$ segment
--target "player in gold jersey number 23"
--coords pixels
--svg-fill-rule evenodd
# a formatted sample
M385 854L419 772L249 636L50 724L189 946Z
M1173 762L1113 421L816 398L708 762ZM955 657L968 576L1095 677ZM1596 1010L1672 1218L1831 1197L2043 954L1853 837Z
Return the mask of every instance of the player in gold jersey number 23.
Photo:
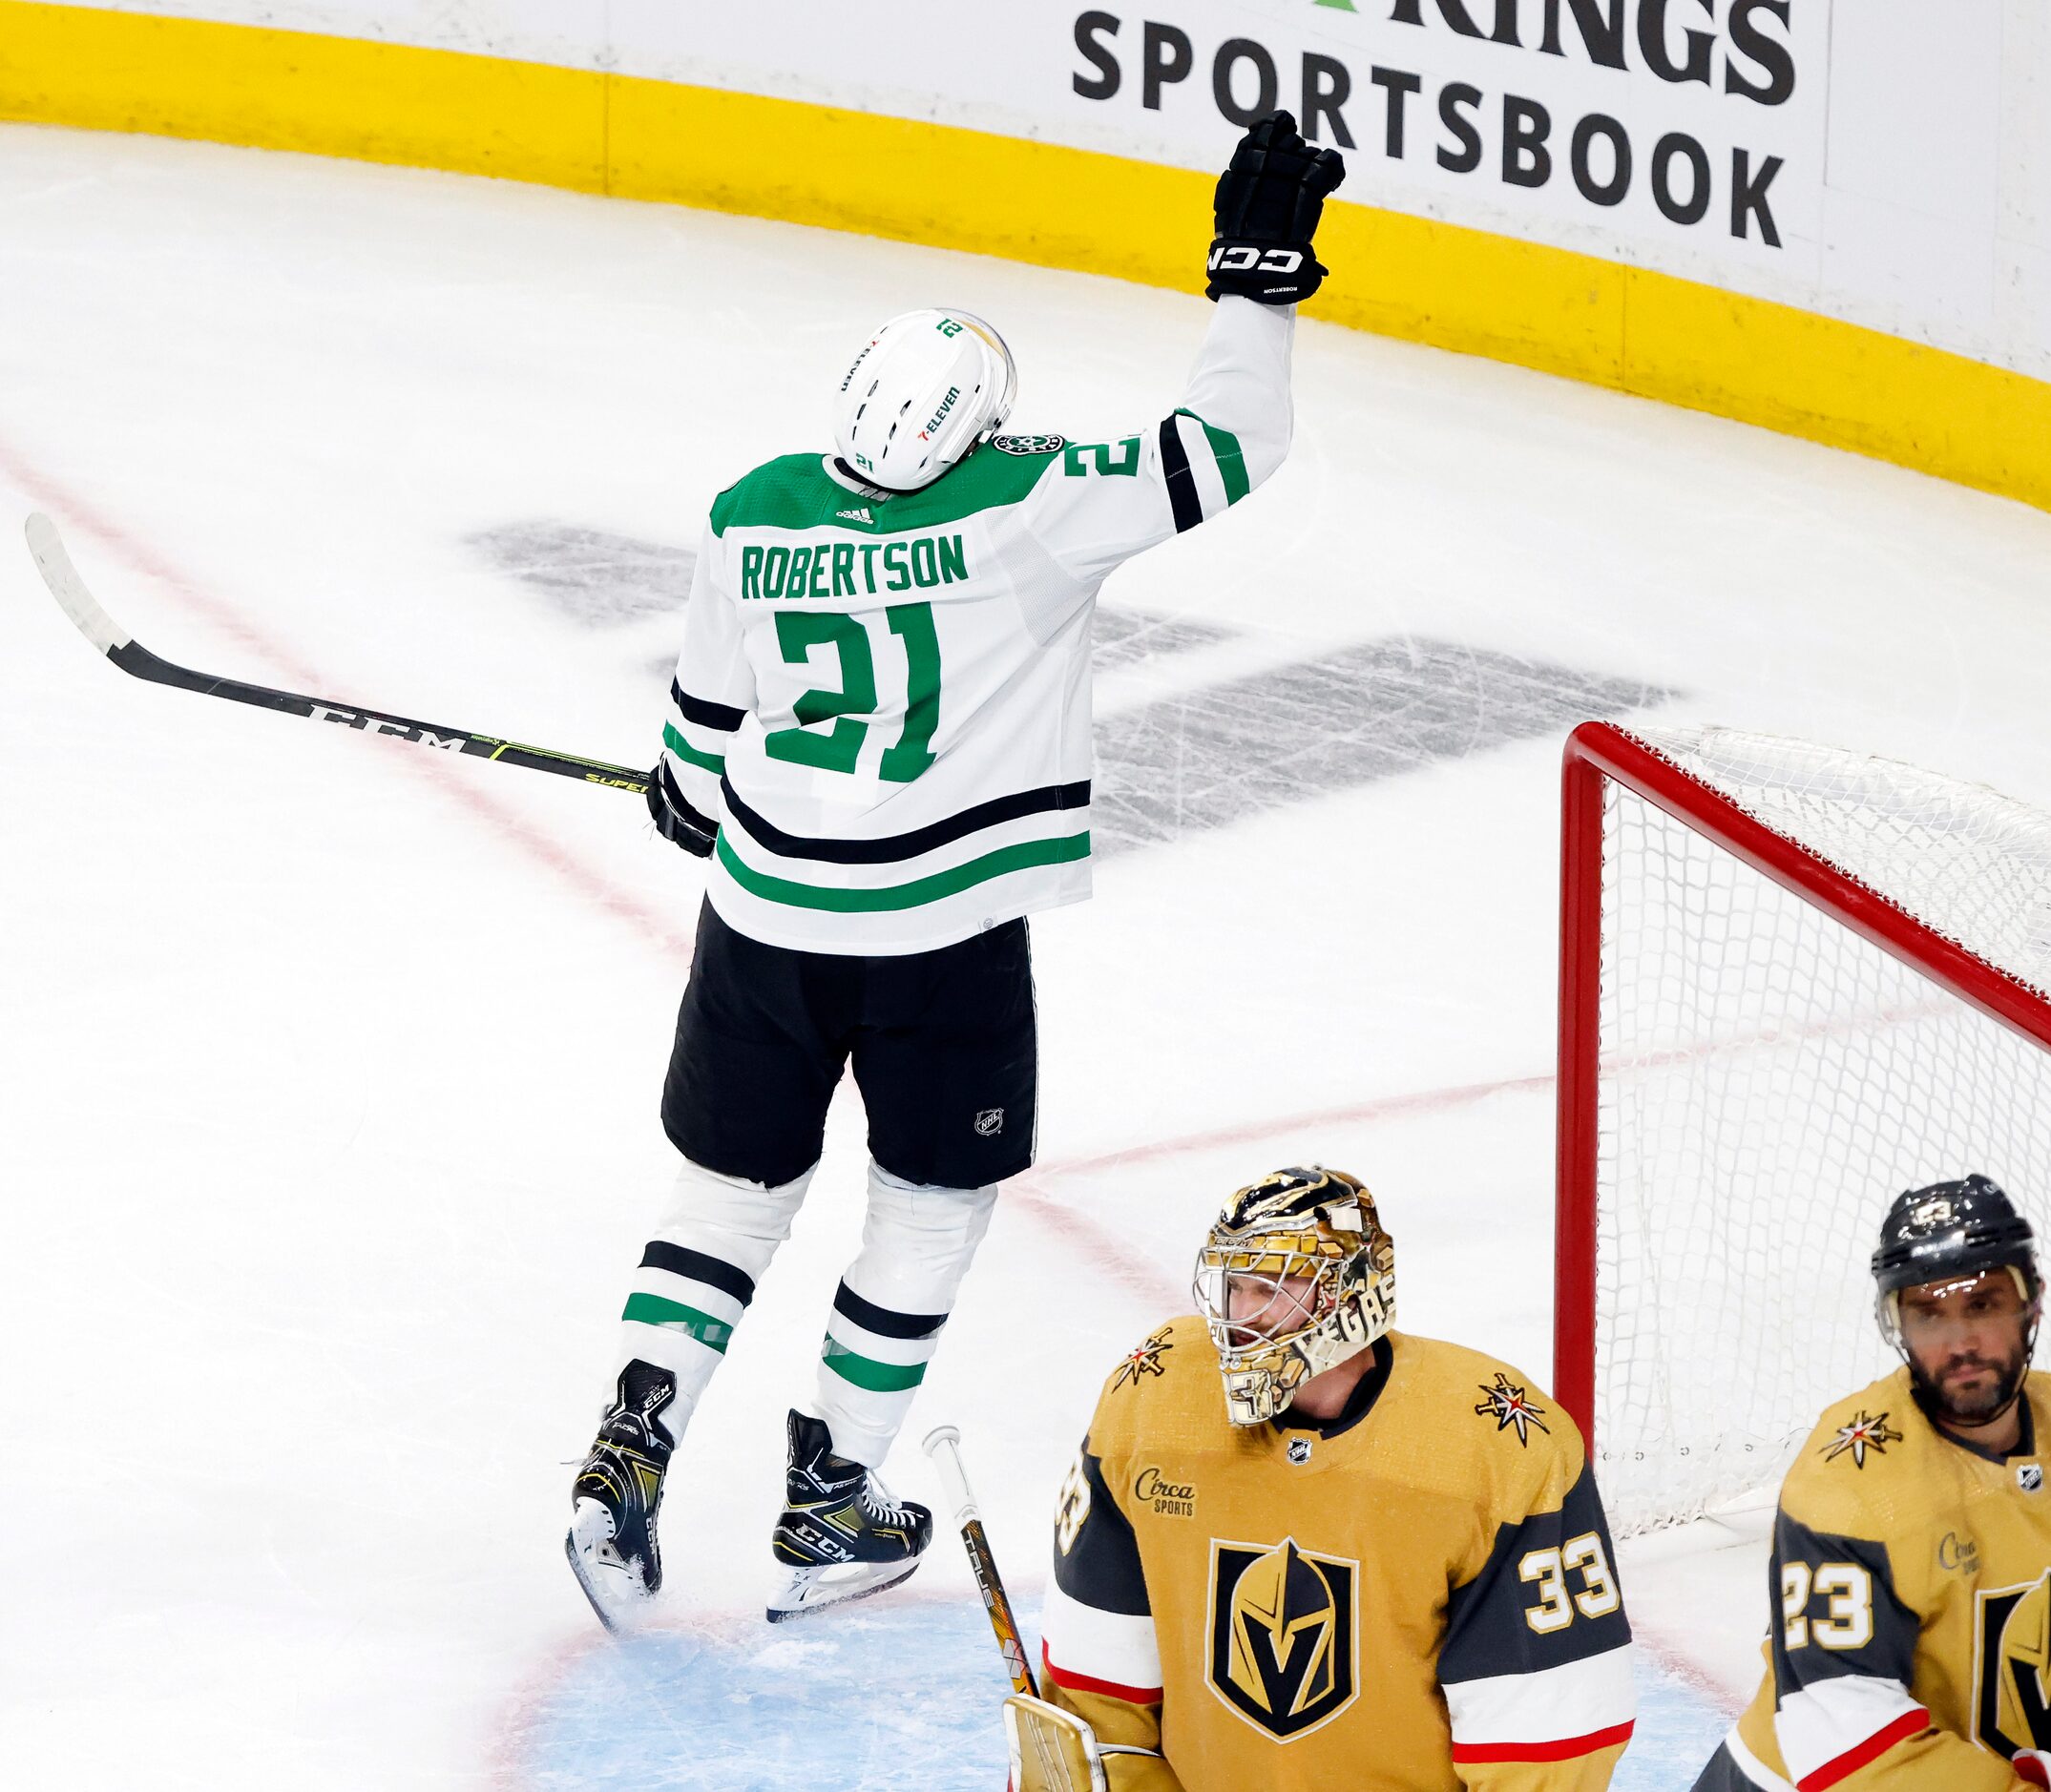
M1981 1175L1907 1190L1892 1203L1873 1261L1881 1332L1903 1359L1894 1373L1829 1407L1783 1481L1775 1517L1772 1584L1777 1594L1759 1693L1695 1782L1702 1792L2008 1792L2046 1784L2051 1757L2051 1504L2042 1454L2051 1404L2044 1377L2028 1369L2042 1300L2032 1230L2004 1190Z

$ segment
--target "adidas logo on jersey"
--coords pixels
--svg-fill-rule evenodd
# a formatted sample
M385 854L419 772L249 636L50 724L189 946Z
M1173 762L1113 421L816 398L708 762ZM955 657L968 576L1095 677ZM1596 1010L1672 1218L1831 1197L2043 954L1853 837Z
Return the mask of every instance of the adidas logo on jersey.
M843 510L837 512L837 518L850 520L872 525L874 520L868 507L859 507Z

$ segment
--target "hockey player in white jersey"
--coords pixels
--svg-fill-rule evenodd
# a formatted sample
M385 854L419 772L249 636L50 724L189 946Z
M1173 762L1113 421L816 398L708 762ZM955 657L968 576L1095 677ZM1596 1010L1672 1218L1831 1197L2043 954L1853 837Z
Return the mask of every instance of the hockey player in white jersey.
M1101 443L1000 433L1015 394L1014 361L994 328L962 310L920 310L889 321L857 353L836 397L833 450L774 459L719 495L701 544L650 808L664 837L710 861L694 960L662 1097L663 1125L683 1158L673 1203L633 1280L614 1398L576 1482L568 1558L603 1622L631 1626L661 1583L656 1518L671 1453L806 1192L834 1084L850 1062L867 1111L870 1157L865 1236L829 1311L811 1413L790 1412L785 1508L773 1528L772 1620L892 1585L911 1573L931 1537L930 1512L891 1498L875 1474L906 1415L1004 1181L1033 1161L1037 1052L1026 915L1089 895L1092 609L1099 585L1124 559L1226 511L1276 469L1290 439L1289 362L1295 305L1322 281L1311 239L1343 165L1277 113L1246 133L1218 184L1208 295L1218 302L1187 390L1177 408L1133 434Z

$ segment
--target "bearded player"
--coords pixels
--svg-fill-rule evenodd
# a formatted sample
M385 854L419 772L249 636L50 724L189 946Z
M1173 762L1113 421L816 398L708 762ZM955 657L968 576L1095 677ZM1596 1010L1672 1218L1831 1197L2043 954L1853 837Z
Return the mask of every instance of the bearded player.
M1233 1195L1200 1252L1195 1290L1202 1316L1171 1320L1110 1376L1061 1498L1044 1623L1044 1701L1016 1698L1005 1707L1015 1792L1601 1792L1633 1730L1632 1648L1601 1506L1576 1426L1518 1371L1477 1351L1394 1331L1393 1246L1369 1192L1349 1175L1315 1167L1283 1170Z
M837 399L833 449L773 460L719 495L698 557L661 759L651 777L649 807L663 837L711 862L661 1111L682 1162L672 1210L646 1249L627 1302L614 1397L576 1482L567 1552L582 1587L608 1626L636 1623L661 1582L656 1514L673 1450L808 1189L834 1085L850 1063L867 1112L870 1158L865 1236L828 1313L812 1411L790 1411L785 1509L773 1527L772 1620L888 1587L912 1572L931 1534L927 1509L892 1500L876 1476L926 1370L1003 1181L1033 1161L1037 1054L1026 915L1089 895L1091 615L1099 585L1123 560L1226 511L1281 464L1291 430L1289 367L1295 308L1321 281L1311 238L1343 165L1277 113L1248 131L1218 184L1208 292L1217 306L1182 406L1141 432L1107 443L1000 434L1016 388L1012 356L994 328L964 311L914 311L884 324L855 357Z
M2046 1784L2051 1746L2051 1505L2040 1446L2051 1415L2051 1385L2028 1368L2041 1314L2041 1288L2031 1228L1999 1185L1980 1175L1907 1191L1892 1204L1873 1261L1880 1328L1904 1366L1826 1411L1781 1487L1769 1583L1772 1610L1764 1679L1755 1699L1697 1781L1695 1792L2009 1792Z

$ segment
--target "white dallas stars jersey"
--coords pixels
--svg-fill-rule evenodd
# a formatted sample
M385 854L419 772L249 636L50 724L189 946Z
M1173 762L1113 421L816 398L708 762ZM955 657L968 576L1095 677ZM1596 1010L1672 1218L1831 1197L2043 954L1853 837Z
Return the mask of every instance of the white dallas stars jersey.
M1061 1502L1044 1624L1045 1696L1088 1719L1101 1740L1162 1752L1105 1757L1113 1792L1601 1792L1630 1734L1635 1712L1630 1638L1602 1514L1575 1424L1505 1364L1450 1344L1391 1332L1345 1413L1325 1427L1230 1425L1214 1349L1200 1319L1182 1318L1154 1334L1108 1380Z
M1763 1682L1753 1702L1697 1784L1707 1792L2011 1792L2024 1785L2007 1761L2018 1748L2051 1749L2051 1496L2039 1446L2051 1420L2051 1377L2030 1374L2020 1450L1999 1461L1944 1436L1915 1406L1906 1366L1827 1410L1782 1484L1769 1590L1774 1604Z
M1092 608L1099 584L1124 559L1226 510L1281 464L1291 429L1288 374L1294 309L1220 300L1182 408L1143 432L1102 444L1030 436L997 437L922 491L888 495L839 475L829 456L787 456L759 469L719 497L698 559L664 742L672 789L721 827L707 887L712 906L739 932L783 948L852 954L904 953L944 947L1004 920L1088 896Z

